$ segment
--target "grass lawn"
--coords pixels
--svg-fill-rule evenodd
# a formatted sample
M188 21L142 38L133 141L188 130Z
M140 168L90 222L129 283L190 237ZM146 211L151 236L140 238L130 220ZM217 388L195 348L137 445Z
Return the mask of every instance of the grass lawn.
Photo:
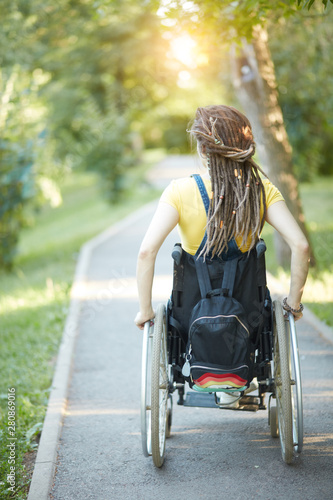
M29 480L26 465L32 450L37 447L37 442L44 418L57 354L69 305L69 295L79 251L83 243L132 212L145 203L157 197L160 193L140 180L145 169L160 158L161 154L149 155L130 180L135 187L118 205L109 205L101 195L98 178L94 173L77 173L69 175L61 187L63 204L55 209L46 205L36 217L35 226L22 231L14 273L0 275L1 352L0 423L0 452L2 459L0 467L0 498L26 499ZM7 445L14 442L10 437L15 437L15 490L10 492L7 476L10 472L10 449ZM7 421L17 424L9 427Z
M62 187L63 204L55 209L44 207L36 218L35 226L23 231L15 270L12 274L2 274L0 278L1 350L0 427L1 437L0 452L3 459L0 468L0 498L26 499L28 489L29 477L24 466L32 450L37 447L37 441L44 417L57 353L69 304L69 294L80 246L89 239L159 194L138 179L147 166L161 157L152 155L132 179L135 188L121 204L111 206L101 197L97 177L91 173L75 173L68 177ZM307 221L318 262L318 269L311 272L303 301L323 319L333 326L333 269L332 265L333 241L333 222L331 218L333 206L333 179L320 179L309 185L302 185L300 189ZM10 429L7 424L8 416L15 419L15 492L8 491L7 475L10 471L9 457ZM287 284L289 279L288 274L277 266L272 249L273 231L267 226L264 235L270 249L267 254L268 269L278 278Z

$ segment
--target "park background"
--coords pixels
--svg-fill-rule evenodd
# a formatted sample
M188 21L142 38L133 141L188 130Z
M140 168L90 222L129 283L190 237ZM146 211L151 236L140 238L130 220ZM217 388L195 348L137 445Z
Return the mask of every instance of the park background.
M312 265L304 298L305 305L332 327L333 273L332 260L333 246L332 197L333 185L333 67L332 52L333 30L331 2L318 0L278 1L251 0L227 1L76 0L32 1L2 0L0 94L0 193L1 437L6 435L7 390L11 387L19 388L17 396L17 488L14 494L0 486L0 498L26 498L34 455L43 423L58 349L69 305L69 294L80 248L87 240L150 200L158 198L161 191L147 180L148 169L167 156L193 153L185 131L197 107L215 103L225 103L242 109L253 124L257 144L257 160L283 193L290 208L308 235L312 250ZM288 252L266 226L264 237L268 245L267 262L269 271L287 287L288 281ZM4 460L1 464L1 482L6 478L8 465ZM6 442L2 438L1 457L5 455Z

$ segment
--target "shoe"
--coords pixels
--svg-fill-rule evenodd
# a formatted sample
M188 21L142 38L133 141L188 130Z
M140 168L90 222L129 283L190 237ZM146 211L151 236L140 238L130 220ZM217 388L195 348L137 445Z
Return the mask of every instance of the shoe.
M229 408L233 408L235 409L239 407L239 402L240 394L239 392L235 392L231 394L223 392L216 392L217 402L219 406Z
M259 385L257 379L258 378L254 378L251 382L249 387L244 391L244 395L248 395L247 394L252 392L258 389Z

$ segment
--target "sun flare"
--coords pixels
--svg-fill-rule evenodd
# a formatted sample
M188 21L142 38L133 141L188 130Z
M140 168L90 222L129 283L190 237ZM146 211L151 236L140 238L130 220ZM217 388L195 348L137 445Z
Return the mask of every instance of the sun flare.
M195 49L197 45L196 41L187 34L185 34L172 39L170 43L173 57L180 61L185 65L190 68L194 68L197 66Z

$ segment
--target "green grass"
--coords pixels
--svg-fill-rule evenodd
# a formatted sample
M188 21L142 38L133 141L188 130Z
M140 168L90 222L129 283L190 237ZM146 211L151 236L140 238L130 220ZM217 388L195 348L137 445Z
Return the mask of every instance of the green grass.
M322 320L333 327L333 215L333 177L317 178L313 183L309 183L301 184L299 190L311 243L314 250L316 261L316 267L310 270L303 297L304 304ZM274 253L273 234L273 230L266 224L263 235L268 247L267 256L267 269L285 285L286 291L288 289L290 274L278 266Z
M29 480L26 476L23 463L25 453L37 447L36 436L41 429L44 418L57 354L69 305L69 294L80 249L83 243L132 212L140 206L158 196L159 192L153 189L140 179L147 167L162 157L160 153L152 152L130 177L129 182L136 186L116 205L109 205L102 196L97 176L92 173L77 173L69 175L62 186L63 204L57 208L45 206L36 217L35 225L22 231L15 269L12 274L0 274L1 353L0 416L0 452L2 459L0 467L0 498L24 499L27 495ZM15 441L16 450L15 465L16 469L15 492L8 490L7 475L10 471L8 444L10 436L7 424L8 406L8 391L15 387L16 418Z

